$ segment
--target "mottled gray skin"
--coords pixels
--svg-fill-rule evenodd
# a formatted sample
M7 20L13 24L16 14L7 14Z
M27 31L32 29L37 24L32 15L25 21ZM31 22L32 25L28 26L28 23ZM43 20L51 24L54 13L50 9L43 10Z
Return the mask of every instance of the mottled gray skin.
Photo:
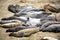
M40 30L42 31L46 31L49 32L47 31L52 32L60 32L60 22L54 21L51 21L47 22L42 25Z
M23 16L28 17L32 17L39 18L37 17L41 18L43 16L46 17L47 15L51 15L49 14L47 14L44 9L37 9L31 6L28 6L28 5L20 7L19 5L14 5L16 6L12 5L9 5L8 7L8 11L15 13L14 14L14 16L7 18L2 18L2 20L8 20L17 19L21 19L19 18L15 18L18 17ZM28 12L30 12L34 13L33 15L29 15ZM34 16L35 13L34 12L37 12L39 14L37 14ZM43 12L39 13L38 12L42 11ZM42 16L41 16L41 15L42 15Z
M9 34L9 36L20 37L26 37L30 36L30 35L35 33L38 32L39 32L39 27L34 27L36 28L30 28L18 31L19 32L13 32Z
M8 11L15 13L14 14L14 16L7 18L2 18L2 20L17 20L21 21L25 23L28 21L24 19L19 18L22 17L26 17L27 20L29 18L27 17L36 18L40 18L38 19L43 18L44 18L52 14L46 13L44 9L37 9L31 6L28 6L28 5L20 7L19 5L14 5L16 6L12 5L9 5L8 7ZM30 14L28 13L29 11L31 13ZM32 15L31 12L33 13ZM18 14L18 15L17 16L17 14ZM21 16L21 14L22 14L22 15ZM26 15L23 15L24 14Z
M0 21L0 24L12 23L17 22L22 22L18 20L3 20L5 21Z
M27 17L28 15L23 16L25 15L18 17L14 17L4 18L2 19L3 21L6 20L4 21L11 20L18 20L23 22L26 23L29 21L33 20L34 19L41 19L44 18L44 20L46 23L45 18L47 21L46 17L51 14L43 13L41 14L39 14L35 16L34 14L33 18L31 15L32 19L30 20L28 20L29 17ZM20 17L25 17L27 19L23 19ZM44 23L40 20L40 25L42 22L42 24ZM35 20L37 21L39 20ZM48 19L48 21L49 21L49 20ZM37 25L38 25L38 24L37 23Z
M15 6L13 5L9 5L8 7L8 11L9 11L13 13L18 13L21 9L20 10L21 7L20 6L16 4Z
M22 19L20 18L21 16L26 17L26 19L28 19L28 17L31 17L31 18L38 18L41 19L40 21L41 21L41 29L42 31L54 31L55 32L54 30L57 28L56 32L60 31L58 28L59 28L59 26L57 26L58 24L60 24L60 22L57 22L56 20L55 17L50 17L49 15L52 15L48 13L46 13L44 9L36 9L37 8L31 7L31 6L22 6L22 7L19 7L19 5L15 5L15 6L11 5L8 8L9 11L14 13L14 16L8 18L4 18L2 20L18 20L26 23L28 20ZM29 15L28 12L31 12L35 14L34 12L37 12L37 14L36 15ZM12 28L12 30L19 31L14 29L17 29L21 27L17 27L17 28ZM7 23L11 21L8 21L8 22L6 21L6 22L2 22L2 24L7 22ZM50 26L50 25L53 25L53 26ZM56 24L56 26L54 26ZM49 21L51 21L49 22ZM41 13L40 12L41 12ZM37 20L36 20L37 21ZM26 26L26 25L25 25ZM30 25L31 26L31 25ZM24 28L24 27L23 27ZM20 30L20 29L19 30ZM53 29L53 30L52 30Z
M5 23L10 22L11 19L11 23L13 21L20 21L24 23L28 22L27 21L27 20L22 19L18 17L11 17L7 18L3 18L1 22L0 23Z
M37 9L31 6L28 6L28 5L20 7L19 5L14 5L16 6L12 5L9 5L8 7L8 11L15 13L14 14L14 16L26 15L27 12L32 11L46 11L43 9Z
M8 32L16 32L20 30L27 29L27 27L25 26L20 26L18 27L10 28L5 31Z
M9 5L8 7L8 11L15 13L14 14L14 16L18 16L25 15L29 12L40 12L41 11L45 12L45 10L43 8L39 9L36 8L28 5L24 6L19 7L21 6L17 5L13 6L15 5Z
M36 28L34 26L30 26L24 25L25 26L20 26L12 28L7 29L6 32L15 32L25 29L32 28Z
M43 18L41 19L41 27L40 28L41 31L47 31L48 32L48 31L51 31L51 32L60 32L60 30L59 29L60 29L60 25L59 24L60 24L60 22L59 21L56 21L56 18L54 16L48 16L49 17ZM51 25L53 25L52 27ZM55 26L56 25L56 26ZM58 25L59 25L59 26ZM57 29L56 29L57 28ZM59 28L59 29L58 29Z
M52 15L48 15L48 16L44 18L41 18L40 22L41 20L41 25L45 23L45 22L52 21L56 21L56 18Z

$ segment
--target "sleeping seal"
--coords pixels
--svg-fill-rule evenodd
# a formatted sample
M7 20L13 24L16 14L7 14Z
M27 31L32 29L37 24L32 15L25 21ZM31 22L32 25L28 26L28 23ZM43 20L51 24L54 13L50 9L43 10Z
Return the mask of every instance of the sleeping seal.
M27 29L27 27L23 26L17 26L19 27L10 28L5 31L8 32L16 32L23 29Z
M42 31L51 32L60 32L60 24L53 24L49 26L42 30Z
M60 24L59 26L60 22L54 21L49 21L45 23L41 26L40 30L42 31L46 31L49 32L47 31L52 32L60 32Z
M6 28L10 28L18 26L22 26L22 23L20 22L11 22L13 23L9 23L1 24L1 27Z
M22 37L26 36L24 37L30 36L30 35L35 33L39 31L39 30L38 26L37 28L32 28L21 30L17 32L13 32L8 35L10 36L21 37Z
M55 4L48 4L44 6L44 9L48 9L49 11L59 13L60 11L60 6Z
M28 5L24 6L19 7L21 6L17 5L13 6L15 5L9 5L8 7L8 11L15 13L14 14L14 16L19 16L29 14L28 12L37 12L38 13L40 11L45 11L43 8L39 9L36 8Z

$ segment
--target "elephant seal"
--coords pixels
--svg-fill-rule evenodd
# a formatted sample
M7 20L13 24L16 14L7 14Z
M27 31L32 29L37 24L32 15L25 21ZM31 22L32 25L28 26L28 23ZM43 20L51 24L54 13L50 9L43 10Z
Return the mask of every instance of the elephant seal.
M20 30L27 29L27 27L25 26L17 26L19 27L10 28L5 31L8 32L16 32Z
M60 11L60 6L59 6L55 4L48 4L44 6L44 9L48 9L49 11L59 13Z
M20 22L11 22L13 23L9 23L1 24L1 27L6 28L10 28L18 26L22 26L22 23Z
M60 30L60 24L59 26L60 22L54 21L50 21L45 23L41 26L40 31L45 31L49 32L47 31L52 32L60 32L59 28Z
M15 21L25 23L27 22L27 17L21 16L19 17L12 17L4 18L0 19L3 21L1 23L0 21L1 24L8 23Z
M9 5L8 7L8 11L11 11L13 13L18 13L19 11L18 7L19 9L20 7L20 6L16 4L15 6L13 5ZM17 9L18 9L18 10L17 11Z
M51 32L60 32L60 24L53 24L49 26L42 30L42 31Z
M1 19L0 24L12 23L15 22L22 22L19 20L12 19L14 20L2 20Z
M48 37L42 37L41 40L58 40L58 38Z
M32 28L21 30L17 32L13 32L8 35L11 36L19 37L23 37L26 36L24 37L30 36L30 35L35 33L38 32L39 32L39 28L38 27L36 28Z
M38 9L34 7L28 5L24 6L19 7L21 6L17 5L13 6L15 5L9 5L8 7L8 11L15 13L14 14L14 16L19 16L29 14L27 13L33 11L38 13L40 11L46 11L42 8L43 9Z
M7 29L6 32L15 32L25 29L31 28L35 28L37 26L32 27L34 26L29 26L23 25L25 26L19 26Z

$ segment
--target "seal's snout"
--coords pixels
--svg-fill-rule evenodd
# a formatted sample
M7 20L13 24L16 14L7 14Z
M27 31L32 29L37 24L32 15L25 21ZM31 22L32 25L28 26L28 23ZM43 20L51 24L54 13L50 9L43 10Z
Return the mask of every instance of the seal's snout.
M9 30L6 30L6 32L9 32Z
M6 32L13 32L15 31L11 29L7 29L9 30L6 30Z
M9 36L14 36L14 33L10 33Z

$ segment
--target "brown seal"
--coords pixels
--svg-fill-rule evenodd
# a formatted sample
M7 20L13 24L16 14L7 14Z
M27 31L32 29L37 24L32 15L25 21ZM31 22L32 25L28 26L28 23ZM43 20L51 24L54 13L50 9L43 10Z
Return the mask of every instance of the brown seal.
M60 9L59 11L60 7L58 5L52 4L48 4L44 6L44 9L46 9L52 12L54 12L59 13Z
M6 28L10 28L18 26L22 26L22 23L20 22L15 22L11 23L1 24L2 27Z

